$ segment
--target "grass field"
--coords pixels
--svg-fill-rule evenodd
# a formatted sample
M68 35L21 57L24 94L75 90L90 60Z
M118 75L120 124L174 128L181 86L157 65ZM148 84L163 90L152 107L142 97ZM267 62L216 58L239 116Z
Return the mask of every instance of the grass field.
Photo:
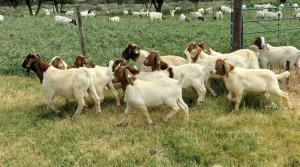
M188 89L183 91L183 98L190 107L190 122L185 122L183 118L183 112L178 112L167 125L162 120L170 109L163 107L150 109L150 114L155 126L147 126L145 117L138 111L132 112L127 126L116 127L117 122L121 120L126 104L116 108L114 97L106 91L104 101L101 106L103 113L95 113L92 100L88 99L89 107L78 117L72 118L77 105L76 101L71 101L66 104L64 99L59 97L55 98L55 105L63 111L63 115L57 115L47 109L44 96L39 81L34 73L27 74L20 66L27 53L38 52L47 63L55 55L61 56L71 66L75 57L81 53L78 29L75 25L63 26L54 25L53 18L41 15L37 17L21 16L28 9L21 7L14 13L8 11L4 22L0 24L1 58L0 65L0 130L0 166L130 166L207 166L220 165L225 167L230 166L266 166L270 167L285 166L300 166L300 121L299 108L292 110L286 110L280 106L281 100L275 97L270 98L278 107L271 107L270 100L265 99L259 94L248 94L243 100L240 113L233 113L226 99L226 91L223 85L216 81L213 85L219 95L218 97L212 97L208 94L203 105L197 106L195 100L195 91ZM153 22L145 18L143 19L121 16L121 23L114 24L107 22L108 16L99 14L96 18L83 18L87 54L88 58L99 65L105 66L109 60L118 58L129 43L136 43L146 50L157 50L162 55L171 54L182 56L184 48L191 42L205 42L215 50L222 52L230 52L230 25L229 16L225 16L224 20L214 21L210 15L205 22L192 21L188 22L178 22L178 12L174 19L167 16L163 23ZM280 44L290 44L300 48L299 41L283 40ZM294 20L280 23L288 28L300 23ZM297 95L300 91L296 88L289 94ZM299 107L297 98L292 101L294 105ZM257 34L253 34L249 39L254 39ZM248 13L249 18L254 14ZM288 91L287 86L281 85ZM290 10L284 13L289 14ZM286 32L283 36L290 33Z

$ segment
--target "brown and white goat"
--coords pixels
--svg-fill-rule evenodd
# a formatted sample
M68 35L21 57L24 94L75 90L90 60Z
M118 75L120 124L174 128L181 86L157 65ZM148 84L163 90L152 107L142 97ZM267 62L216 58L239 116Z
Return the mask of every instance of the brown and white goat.
M53 66L58 69L63 70L64 70L68 69L68 65L64 62L60 56L54 56L51 60L49 64Z
M149 52L145 50L142 50L138 45L134 44L129 44L126 48L122 53L122 58L126 59L128 62L131 58L135 63L135 64L139 70L147 72L151 72L151 68L150 67L146 67L143 63L145 59L149 54ZM161 58L162 60L170 65L176 66L178 65L187 64L188 62L186 59L179 56L169 55L165 55L167 56L161 56Z
M96 65L92 62L87 59L87 57L83 56L79 55L81 56L77 56L75 61L73 67L77 68L80 67L87 67L91 74L93 78L94 84L97 92L99 96L101 101L105 99L104 98L103 92L105 87L109 88L108 89L113 95L115 97L117 106L120 106L120 99L118 93L115 89L113 82L112 84L112 79L111 79L113 74L112 69L111 71L113 65L113 61L110 62L108 67L104 67Z
M287 71L280 74L276 74L272 71L268 69L247 69L235 67L228 63L224 61L227 59L217 59L211 71L211 73L217 74L223 77L226 87L229 92L227 97L230 102L234 102L235 106L234 110L238 112L241 99L244 91L249 92L259 92L266 93L266 92L277 95L285 99L286 105L288 108L292 108L289 99L288 93L281 90L279 86L278 79L282 79L287 77L291 74ZM232 98L233 94L235 97L234 99Z
M54 112L59 113L60 111L52 104L53 98L57 95L63 97L67 99L76 99L78 103L78 106L74 115L75 116L81 113L85 105L84 97L89 94L94 100L96 108L96 111L101 112L100 107L100 100L98 96L93 83L93 79L90 73L86 68L80 69L76 69L60 70L50 65L42 60L38 54L33 54L31 53L27 55L22 64L22 67L27 69L27 73L31 70L35 72L40 80L41 84L42 84L42 88L47 97L47 104Z
M160 56L155 51L151 51L149 55L145 58L144 65L149 66L151 66L152 71L156 71L165 70L169 71L170 74L172 74L174 79L179 80L183 74L184 74L185 79L183 84L183 88L186 88L191 87L195 89L197 93L198 97L197 100L197 104L199 104L204 101L204 99L206 91L204 84L205 73L202 66L197 64L185 64L178 66L170 66L162 60Z
M183 110L185 114L185 119L188 120L189 118L189 108L184 102L182 98L182 89L181 87L184 81L184 76L178 81L170 78L166 78L160 79L153 81L143 81L138 79L124 66L117 66L114 72L114 79L116 82L120 82L125 89L125 97L124 99L127 105L125 111L124 115L122 119L118 124L119 126L126 121L130 111L134 108L140 109L147 119L148 124L153 124L153 123L148 112L147 107L154 107L159 106L163 104L169 106L173 110L165 117L164 121L168 123L169 119L175 115L179 109Z

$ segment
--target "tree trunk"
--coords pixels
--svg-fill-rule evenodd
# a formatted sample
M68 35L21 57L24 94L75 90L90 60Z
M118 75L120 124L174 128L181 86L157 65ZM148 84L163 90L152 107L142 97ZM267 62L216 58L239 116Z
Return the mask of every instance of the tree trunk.
M25 0L27 6L29 11L30 15L33 15L31 5L31 1L29 0Z

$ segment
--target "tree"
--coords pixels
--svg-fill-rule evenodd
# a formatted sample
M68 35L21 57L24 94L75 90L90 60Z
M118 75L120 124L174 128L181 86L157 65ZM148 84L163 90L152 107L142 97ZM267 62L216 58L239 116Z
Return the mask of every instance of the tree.
M200 0L191 0L194 4L195 2L195 9L197 7L198 3Z
M160 12L163 4L164 0L155 0L157 1L153 0L152 0L152 4L154 5L156 12Z

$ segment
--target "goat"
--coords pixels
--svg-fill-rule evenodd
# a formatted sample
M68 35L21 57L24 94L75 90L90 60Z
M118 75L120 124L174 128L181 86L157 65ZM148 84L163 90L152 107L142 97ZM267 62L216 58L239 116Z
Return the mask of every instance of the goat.
M148 124L152 125L153 123L148 112L147 107L153 107L158 106L164 104L172 108L172 111L165 117L164 122L168 122L170 118L174 116L180 108L184 111L186 120L189 120L189 108L185 103L182 98L182 89L181 87L184 81L184 76L178 81L170 78L166 78L160 79L153 81L143 81L138 79L131 73L130 73L128 69L123 66L118 66L114 71L114 79L116 82L120 82L125 89L125 97L124 99L127 105L122 120L117 124L120 125L126 121L130 111L134 108L140 109L147 119Z
M151 21L156 20L157 20L161 22L162 22L163 17L162 14L163 13L157 12L150 12L149 15Z
M202 15L201 12L195 11L197 12L190 12L192 16L193 19L198 19L204 21L205 21L205 19Z
M300 50L299 50L293 46L282 46L276 47L272 46L269 44L267 44L264 37L257 37L255 41L254 40L254 45L251 46L251 50L252 49L259 54L259 60L261 61L263 69L264 68L270 68L270 66L273 68L283 69L283 70L287 69L286 64L287 61L289 61L292 68L294 65L299 75L300 73Z
M136 62L135 63L135 64L139 70L147 72L151 72L151 68L144 65L143 63L145 58L148 56L149 52L141 49L138 45L134 44L129 44L126 48L122 53L122 58L126 59L128 62L130 58L131 59ZM187 60L183 58L178 56L169 55L167 56L161 56L161 58L162 60L170 65L174 65L174 66L178 65L187 64L188 62Z
M66 10L65 15L70 16L74 14L74 11L72 10L68 11L67 12Z
M174 10L170 10L170 12L169 10L171 17L174 17L174 13L175 15L176 10L172 9Z
M109 21L114 22L119 22L120 21L120 17L116 16L114 17L108 18Z
M42 88L47 97L47 104L54 112L59 113L60 111L52 104L53 98L57 95L63 97L67 99L76 99L78 103L78 106L74 115L75 116L81 113L85 105L84 97L89 94L94 100L96 108L96 111L101 112L100 105L100 100L98 96L93 83L93 79L90 73L87 69L77 69L59 70L40 59L40 55L31 53L27 55L22 64L22 67L27 69L27 73L31 70L35 72L40 80L41 85L42 83Z
M117 106L120 106L120 99L118 93L115 89L111 79L113 74L112 70L111 70L113 65L113 61L110 61L108 67L104 67L96 65L90 61L84 56L78 55L80 56L77 56L73 66L75 68L83 67L87 67L93 78L94 84L99 97L102 102L104 98L103 93L104 88L107 87L108 89L113 95L115 97Z
M179 20L181 21L185 21L189 22L189 18L188 20L187 18L184 14L180 14Z
M248 68L253 69L258 69L259 67L258 57L259 55L252 50L250 49L240 49L230 53L221 53L214 50L203 43L199 43L198 45L203 49L203 51L209 55L214 56L222 56L230 54L233 54L241 56L247 59L248 64L249 64Z
M200 44L194 43L190 43L188 47L184 50L184 52L189 62L197 63L209 69L218 58L227 58L227 61L232 64L238 67L247 68L258 68L258 64L256 65L252 65L250 61L245 57L240 56L236 54L231 53L229 54L223 54L219 56L209 56L206 52L205 54L204 49L201 42ZM215 96L217 95L214 90L210 87L210 83L209 78L220 78L220 77L215 75L211 75L208 70L207 72L206 70L205 85L206 87L214 97Z
M151 66L152 71L168 70L168 71L173 73L174 77L173 78L177 80L181 79L181 75L185 74L185 78L184 82L182 86L184 88L193 87L196 91L198 96L197 100L197 104L199 104L204 101L204 98L206 91L204 84L205 73L202 66L197 64L185 64L178 66L170 66L162 60L161 59L159 55L155 51L151 51L148 57L146 57L144 61L144 65L149 66Z
M218 20L223 19L223 16L222 11L217 11L215 14L214 18L213 16L214 20Z
M205 13L210 14L212 13L212 7L209 7L205 9Z
M49 63L49 65L51 65L58 69L63 70L64 70L68 69L68 65L62 60L60 56L54 56Z
M288 108L293 108L290 103L288 93L281 90L279 86L278 79L286 78L291 74L287 71L280 74L276 74L272 71L268 69L245 69L236 67L224 61L227 59L217 59L211 71L211 73L217 74L221 76L224 80L226 88L229 92L227 97L230 102L234 102L235 106L234 110L237 112L239 109L239 105L244 91L251 92L261 92L266 93L266 92L278 95L284 99ZM233 94L235 97L234 101L232 98Z
M67 25L71 23L75 25L77 25L77 23L75 19L71 19L67 17L61 16L57 16L59 15L55 16L55 20L54 18L56 24Z

